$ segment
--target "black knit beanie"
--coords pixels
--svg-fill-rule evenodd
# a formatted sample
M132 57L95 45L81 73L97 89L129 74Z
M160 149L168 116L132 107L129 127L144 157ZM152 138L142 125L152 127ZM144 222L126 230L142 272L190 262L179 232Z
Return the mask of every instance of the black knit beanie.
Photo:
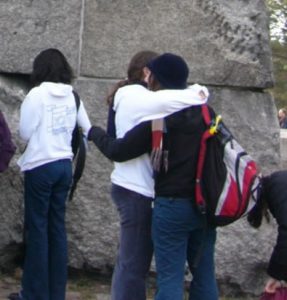
M183 89L187 87L187 80L189 73L189 69L186 63L183 58L177 55L170 53L165 53L150 61L147 66L162 86L163 88L174 89Z

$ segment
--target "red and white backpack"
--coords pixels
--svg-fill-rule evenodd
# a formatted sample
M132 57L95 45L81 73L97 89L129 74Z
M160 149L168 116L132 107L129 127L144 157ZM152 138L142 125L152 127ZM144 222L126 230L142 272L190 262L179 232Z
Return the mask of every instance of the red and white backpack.
M196 182L196 203L201 212L207 215L207 223L217 226L225 226L237 220L248 213L254 206L259 196L261 185L261 177L256 163L253 159L241 146L235 139L231 133L223 123L220 116L216 116L211 120L209 109L207 105L202 105L202 112L207 128L202 137L201 142L197 167Z

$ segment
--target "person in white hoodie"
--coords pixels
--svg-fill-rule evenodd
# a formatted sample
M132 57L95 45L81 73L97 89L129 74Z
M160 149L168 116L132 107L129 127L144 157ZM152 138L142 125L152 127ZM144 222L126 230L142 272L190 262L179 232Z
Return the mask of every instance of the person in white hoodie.
M67 246L65 224L65 204L72 180L72 164L73 154L71 144L73 130L77 122L86 135L91 127L90 122L82 101L81 100L78 112L71 83L73 78L73 72L64 55L57 49L52 48L43 51L35 58L31 78L33 86L21 105L19 132L22 139L27 142L27 146L18 163L24 176L25 223L26 249L22 280L22 290L14 299L37 300L64 300L67 276Z

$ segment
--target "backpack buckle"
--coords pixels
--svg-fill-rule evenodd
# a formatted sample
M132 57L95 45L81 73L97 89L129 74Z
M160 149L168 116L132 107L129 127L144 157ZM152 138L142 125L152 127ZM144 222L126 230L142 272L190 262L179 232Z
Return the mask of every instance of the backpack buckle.
M206 215L206 205L204 204L200 204L198 205L197 206L199 211L202 215Z
M213 123L210 127L209 132L212 135L216 134L218 132L218 128L221 121L222 121L222 117L221 115L217 115L214 122Z

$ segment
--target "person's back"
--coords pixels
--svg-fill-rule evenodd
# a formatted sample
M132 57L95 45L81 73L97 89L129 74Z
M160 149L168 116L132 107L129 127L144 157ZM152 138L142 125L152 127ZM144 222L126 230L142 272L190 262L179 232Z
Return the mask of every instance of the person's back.
M59 159L72 159L73 155L71 147L71 134L75 126L76 114L76 107L71 85L51 82L45 82L38 86L33 88L26 97L26 101L22 108L22 116L20 126L20 133L22 138L29 141L25 152L19 161L22 171ZM33 121L28 123L26 122L32 118L26 118L25 115L27 106L27 114L30 114L31 105L35 111ZM37 121L37 130L34 129L34 125Z
M33 87L24 100L21 106L19 130L21 138L27 142L27 147L18 161L19 166L24 173L24 192L25 210L24 217L25 243L26 249L22 280L22 291L9 297L14 300L31 299L42 299L65 300L67 273L67 245L65 223L65 210L67 197L72 181L72 161L73 155L71 142L73 130L77 122L86 134L89 130L91 125L83 104L81 100L78 114L75 101L72 91L72 84L73 72L65 57L58 49L51 48L44 50L38 54L33 63L32 79Z
M205 127L201 112L201 105L183 110L166 118L166 128L167 132L163 141L164 148L168 151L168 170L157 173L155 179L155 191L157 196L190 197L194 197L195 177L196 167L200 144L200 140Z

